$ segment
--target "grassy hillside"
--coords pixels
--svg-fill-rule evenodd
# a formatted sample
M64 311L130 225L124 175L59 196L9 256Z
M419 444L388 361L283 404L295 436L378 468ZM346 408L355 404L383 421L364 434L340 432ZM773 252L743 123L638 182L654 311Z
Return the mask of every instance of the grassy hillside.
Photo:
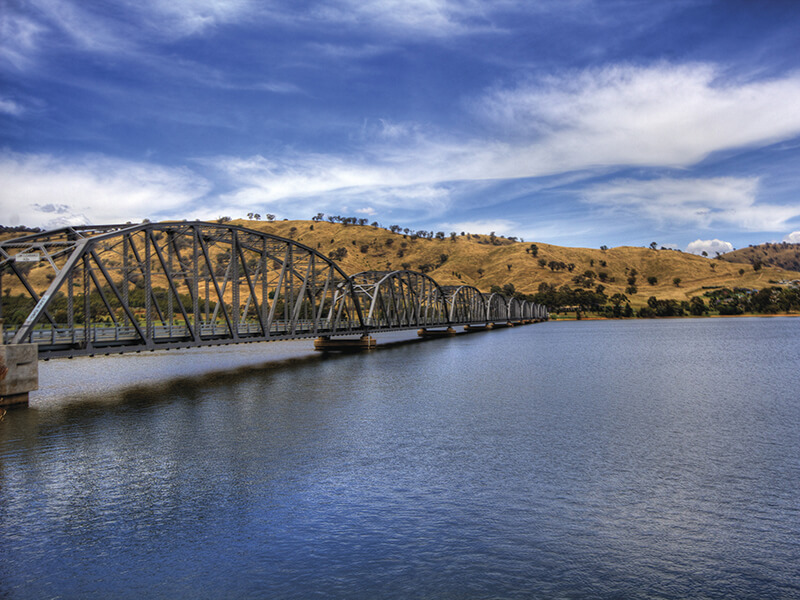
M752 265L702 257L675 251L633 247L602 249L560 247L543 243L517 242L508 239L476 234L458 235L441 239L426 239L367 225L304 221L278 221L274 222L234 220L234 224L293 239L335 259L345 272L352 274L366 270L391 270L404 268L426 272L443 285L470 284L485 292L492 287L513 284L517 291L534 294L543 282L559 287L566 284L574 288L604 286L608 297L618 292L626 294L634 308L645 306L650 295L663 299L687 300L714 287L764 288L776 281L800 278L800 272L783 270L767 264L756 271ZM30 279L45 287L53 271L43 262L31 269ZM14 295L24 292L14 277L3 277L3 284ZM637 290L635 294L629 291L633 276ZM153 284L166 286L156 277ZM681 279L675 286L674 278ZM4 238L17 236L5 234Z
M794 271L800 271L800 244L784 243L768 243L739 249L721 256L721 260L736 263L742 263L751 265L758 264L767 265Z
M649 296L665 299L685 300L703 293L710 287L734 287L763 288L775 281L800 278L800 272L766 266L755 272L752 266L702 257L676 251L633 247L618 247L605 250L563 247L536 242L537 254L533 255L530 242L515 242L505 239L475 234L440 240L417 238L375 227L324 222L296 221L266 222L235 220L235 224L292 238L327 255L346 249L346 255L337 262L350 274L365 270L383 270L407 268L426 271L442 285L469 284L485 291L511 282L519 292L536 293L540 283L578 287L573 278L588 271L594 271L594 285L604 284L606 294L625 293L629 286L628 279L635 269L637 294L627 294L634 308L645 305ZM574 265L571 272L566 268L554 271L548 266L552 262ZM654 284L647 283L650 277L657 278ZM681 281L677 287L673 281L677 276ZM605 282L600 279L605 272Z

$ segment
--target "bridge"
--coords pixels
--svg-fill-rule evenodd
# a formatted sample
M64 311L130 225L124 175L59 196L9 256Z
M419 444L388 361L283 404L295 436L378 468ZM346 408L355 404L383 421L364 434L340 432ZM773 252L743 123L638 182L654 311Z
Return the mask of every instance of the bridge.
M326 350L374 346L371 334L412 329L429 336L454 334L456 325L468 330L531 323L547 319L546 307L496 293L486 294L469 285L442 286L426 274L409 270L361 272L349 277L331 258L294 240L224 223L168 222L160 223L66 227L0 242L0 295L7 279L25 291L23 298L6 296L6 314L0 302L0 323L5 320L0 347L0 397L27 402L27 391L15 393L11 379L30 379L25 373L36 370L36 359L42 359L306 338L316 338L315 348Z

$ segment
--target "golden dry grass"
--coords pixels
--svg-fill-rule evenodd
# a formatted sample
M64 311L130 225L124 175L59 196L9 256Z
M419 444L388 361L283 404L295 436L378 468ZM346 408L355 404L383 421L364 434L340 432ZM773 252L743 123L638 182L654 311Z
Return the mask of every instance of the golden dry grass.
M486 235L457 236L454 240L428 240L390 232L382 228L325 222L297 221L261 221L233 220L233 224L293 239L326 255L340 248L347 248L347 255L337 262L348 275L367 270L395 270L407 265L411 270L420 270L423 265L436 266L428 274L442 285L469 284L483 291L510 283L520 292L535 293L542 282L559 286L566 284L573 286L572 278L589 270L606 273L605 291L609 296L617 292L625 293L631 271L635 268L637 295L627 294L634 308L645 305L648 297L655 296L661 299L687 300L713 286L759 288L771 285L770 280L800 279L800 273L767 266L756 272L750 265L706 258L676 251L633 247L617 247L606 250L564 247L537 242L538 257L529 253L531 242L513 242L500 238L499 245L492 245ZM45 262L30 271L30 278L37 288L46 287L47 275L51 270ZM555 271L539 265L538 259L575 264L573 271ZM13 277L4 277L3 286L11 286L11 294L23 293L21 285ZM646 281L650 276L658 278L654 286ZM672 284L675 277L682 279L679 286Z

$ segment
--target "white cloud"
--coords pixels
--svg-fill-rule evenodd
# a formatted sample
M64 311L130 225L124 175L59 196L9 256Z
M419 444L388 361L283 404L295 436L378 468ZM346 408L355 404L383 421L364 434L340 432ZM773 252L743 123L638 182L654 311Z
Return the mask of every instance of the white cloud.
M717 253L722 254L733 251L734 249L733 245L729 242L720 240L715 238L711 240L704 240L698 239L690 243L686 247L686 251L696 255L701 255L704 251L710 257L714 257Z
M795 100L800 94L800 75L796 73L784 78L749 82L722 82L718 67L707 64L673 65L665 63L647 67L619 65L539 79L512 89L497 89L472 103L471 108L499 136L509 142L519 160L498 156L494 168L511 176L532 175L606 165L646 165L680 167L695 164L714 151L773 142L800 134L800 112L794 109Z
M483 138L468 137L412 123L398 123L386 120L364 130L357 157L308 154L285 154L278 158L223 158L218 165L245 189L251 187L267 199L316 195L347 188L434 185L444 182L523 178L634 165L677 167L690 166L714 151L766 143L800 134L800 111L793 110L795 97L800 97L800 75L762 82L718 84L714 67L706 65L675 66L659 65L649 68L624 66L588 71L561 78L552 78L512 90L494 91L472 106L485 123ZM744 224L748 229L773 229L798 212L796 206L755 205L756 179L719 178L711 180L660 181L653 184L627 182L597 187L590 197L620 204L627 203L654 218L707 225L715 220ZM657 211L633 197L642 195L663 200ZM622 188L636 186L630 194Z
M584 200L609 212L628 213L643 217L659 224L682 225L706 228L716 225L733 225L750 231L770 231L784 229L786 221L800 214L800 205L773 205L756 201L758 186L758 178L719 177L704 179L699 178L642 180L622 179L596 185L586 190Z
M800 243L800 231L795 231L790 233L784 237L783 241L791 243Z
M62 159L49 155L2 153L0 157L0 180L4 181L0 194L0 211L9 222L31 226L60 226L65 224L106 223L149 218L186 218L193 210L192 204L209 190L209 183L184 167L172 169L146 163L139 163L94 156L71 159Z
M245 159L229 157L197 161L205 167L219 172L233 191L220 195L218 205L223 213L242 214L258 208L292 218L308 218L318 211L340 214L346 204L351 213L379 210L383 213L396 212L412 213L419 218L440 215L450 204L451 191L448 185L419 183L403 168L396 169L386 166L355 162L325 155L307 154L271 160L259 155Z
M488 219L484 220L476 220L442 223L440 227L452 231L470 233L479 233L488 235L489 233L494 232L498 235L510 235L518 226L514 221L506 219Z
M8 114L14 116L20 116L23 112L23 107L16 102L12 100L0 97L0 113Z

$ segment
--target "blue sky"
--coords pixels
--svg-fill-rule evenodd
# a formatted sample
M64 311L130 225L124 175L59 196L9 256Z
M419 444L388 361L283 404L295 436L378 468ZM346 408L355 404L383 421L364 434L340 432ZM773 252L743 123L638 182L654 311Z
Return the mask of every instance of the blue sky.
M573 246L664 245L692 251L729 249L767 241L800 240L800 1L463 0L0 0L0 223L35 226L151 220L241 217L250 212L306 219L320 212L419 229L513 235L527 240Z

